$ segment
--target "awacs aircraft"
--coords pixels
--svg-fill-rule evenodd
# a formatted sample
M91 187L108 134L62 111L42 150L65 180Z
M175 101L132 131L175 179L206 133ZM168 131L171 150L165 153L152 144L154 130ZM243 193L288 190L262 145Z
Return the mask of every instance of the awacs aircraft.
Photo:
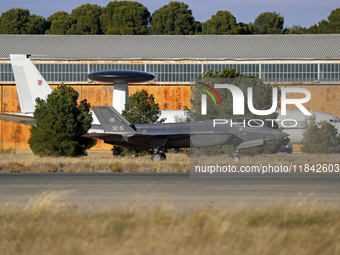
M278 140L288 136L283 132L261 126L253 127L244 124L249 122L242 120L239 124L229 125L215 125L215 120L210 120L195 122L150 124L132 125L119 113L112 107L103 106L99 107L92 107L94 114L94 121L89 131L83 136L101 139L106 143L137 150L153 150L152 160L157 161L162 160L166 158L164 150L168 148L205 147L230 144L234 146L235 150L243 148L262 145L265 142ZM12 114L1 114L0 119L30 125L34 124L33 112L35 105L35 98L38 97L45 99L52 90L31 61L26 55L10 55L11 59L14 75L16 81L20 104L22 111L30 112L27 114L16 115ZM234 160L238 161L239 157L236 152L234 156ZM36 91L39 86L39 93Z
M280 129L289 135L290 140L290 144L302 144L303 135L305 131L304 123L306 116L299 110L287 110L286 115L281 115L281 110L275 111L279 114L277 117L277 123ZM317 122L325 121L331 123L340 133L340 118L336 116L327 113L314 111L310 111L311 114L315 116ZM293 120L295 121L287 121L283 127L282 123L278 120L284 120L282 119Z

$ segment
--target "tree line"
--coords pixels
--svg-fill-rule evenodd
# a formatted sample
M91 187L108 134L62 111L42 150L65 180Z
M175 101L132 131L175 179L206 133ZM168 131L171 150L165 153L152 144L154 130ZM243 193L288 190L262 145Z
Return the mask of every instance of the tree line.
M188 5L182 2L173 1L157 10L151 15L147 8L140 3L135 1L111 1L105 8L95 4L84 4L72 10L71 14L64 11L57 12L47 18L30 13L28 9L14 8L2 13L0 20L0 34L40 34L63 35L99 35L101 34L110 35L196 35L220 34L221 35L244 34L313 34L340 33L340 8L333 10L326 20L322 20L316 24L308 28L299 26L294 26L290 28L284 27L284 17L278 13L274 12L265 12L258 15L253 23L251 22L247 24L241 22L237 22L235 17L228 11L219 11L205 22L196 21L191 10Z

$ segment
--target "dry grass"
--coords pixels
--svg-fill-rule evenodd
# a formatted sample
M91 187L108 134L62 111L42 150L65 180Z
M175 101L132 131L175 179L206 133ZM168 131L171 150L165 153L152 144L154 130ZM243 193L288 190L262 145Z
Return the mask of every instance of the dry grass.
M189 157L181 153L176 154L168 152L166 161L158 162L156 163L152 161L150 156L132 157L134 156L118 157L114 157L111 152L89 152L87 156L74 158L58 157L60 158L48 157L40 158L28 152L23 152L15 154L7 153L0 154L0 172L81 172L185 172L189 171Z
M316 205L306 206L288 206L257 210L253 209L239 212L208 207L183 212L160 208L152 209L147 211L129 207L100 213L90 212L82 213L55 205L56 199L60 194L52 192L36 199L23 211L8 212L0 210L0 254L30 255L61 254L102 254L218 254L267 255L271 254L284 255L299 254L303 255L340 254L340 215L339 210L320 207Z
M288 154L265 155L253 156L242 156L240 162L235 163L231 157L227 156L203 156L196 158L189 158L185 153L167 153L167 160L155 163L150 160L150 156L132 157L134 156L120 157L113 157L111 152L94 152L90 151L88 156L73 158L54 158L52 157L42 158L35 156L30 152L20 152L16 154L8 153L4 153L0 154L0 172L190 172L190 159L192 164L199 164L203 162L207 165L212 164L229 164L238 166L241 165L254 165L269 164L273 165L306 164L322 164L326 163L339 164L339 154L333 154L317 155L300 153Z

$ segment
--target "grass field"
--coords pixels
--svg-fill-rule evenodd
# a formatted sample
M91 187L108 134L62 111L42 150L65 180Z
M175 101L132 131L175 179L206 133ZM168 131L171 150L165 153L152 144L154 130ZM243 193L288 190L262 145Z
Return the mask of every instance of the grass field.
M150 160L150 156L132 157L134 156L118 157L113 157L111 152L94 152L90 151L87 156L72 158L58 158L48 157L42 158L35 156L30 152L6 153L0 154L0 172L190 172L190 158L184 153L167 153L167 160L156 163ZM191 158L192 162L198 161L207 164L225 164L227 163L235 165L254 165L269 164L273 165L288 164L318 164L322 163L335 164L340 164L339 154L312 155L314 154L293 153L295 154L277 154L271 155L243 156L240 162L235 163L231 157L221 156L204 156L197 158Z
M72 254L76 255L137 254L198 254L287 255L295 254L306 255L327 255L340 254L340 210L331 207L326 207L316 204L290 205L258 209L250 208L242 210L222 209L209 206L181 211L169 209L166 205L145 210L129 205L105 212L83 211L68 207L58 202L65 192L49 192L30 201L24 209L14 209L9 206L0 207L0 255L21 255ZM190 166L189 157L184 154L168 154L166 161L155 163L151 161L149 156L136 158L132 157L116 158L108 152L90 152L88 156L76 158L40 158L28 153L0 153L0 172L153 172L188 172ZM339 163L338 155L277 154L251 157L243 157L239 164L258 164L269 163L273 164L292 163ZM216 162L225 161L225 157L200 158L200 160ZM232 158L227 158L228 162L233 163Z
M152 209L146 211L129 207L100 213L92 212L80 212L54 205L59 195L54 193L39 198L32 202L22 211L0 211L0 255L12 255L80 254L85 255L102 254L203 254L284 255L298 254L303 255L327 255L340 254L340 214L338 210L314 206L285 206L258 210L252 209L236 212L232 210L224 210L208 207L183 212L166 209L161 207Z
M8 153L0 154L0 171L3 172L184 172L189 171L189 157L184 154L174 154L168 153L166 161L155 163L152 161L150 156L133 157L134 156L118 157L114 157L111 152L89 152L87 156L72 158L61 157L57 158L49 157L40 158L28 152L14 154Z

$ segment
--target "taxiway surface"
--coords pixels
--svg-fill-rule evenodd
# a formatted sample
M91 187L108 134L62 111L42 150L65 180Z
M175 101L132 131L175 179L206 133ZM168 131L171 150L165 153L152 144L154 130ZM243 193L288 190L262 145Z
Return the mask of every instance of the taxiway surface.
M117 208L124 206L133 206L145 208L151 208L157 206L164 206L174 209L191 209L203 206L213 206L238 210L252 207L259 208L269 206L278 206L288 204L318 203L324 206L329 206L340 208L340 178L246 178L200 179L190 178L190 174L176 173L57 173L49 174L22 173L18 174L0 174L0 208L25 208L28 202L35 199L43 194L66 192L57 202L59 206L65 206L85 210L105 210Z

